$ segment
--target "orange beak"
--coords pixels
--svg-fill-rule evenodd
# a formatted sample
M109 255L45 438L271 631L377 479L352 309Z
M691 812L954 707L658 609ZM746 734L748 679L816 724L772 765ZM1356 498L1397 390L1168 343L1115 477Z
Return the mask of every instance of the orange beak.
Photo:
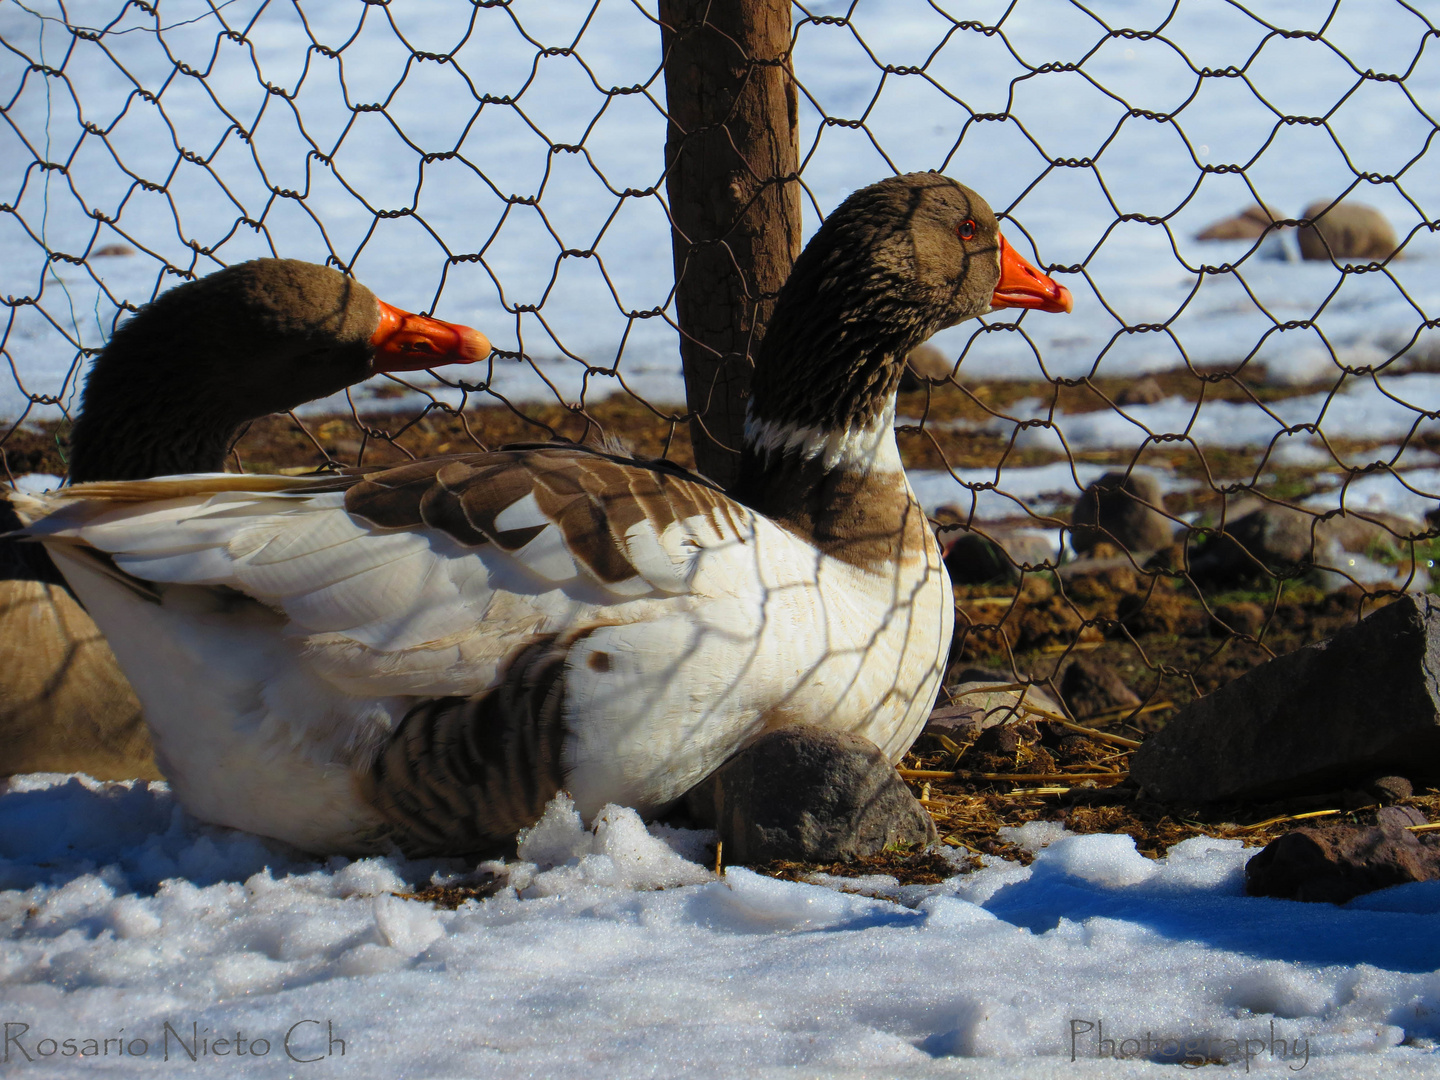
M992 309L1011 307L1034 308L1049 312L1071 312L1074 301L1069 290L1038 270L1020 255L999 233L1000 278L991 301Z
M484 360L491 353L491 344L485 336L470 327L449 323L398 309L380 300L380 324L370 340L375 352L374 372L378 373L420 370L450 364L463 364Z

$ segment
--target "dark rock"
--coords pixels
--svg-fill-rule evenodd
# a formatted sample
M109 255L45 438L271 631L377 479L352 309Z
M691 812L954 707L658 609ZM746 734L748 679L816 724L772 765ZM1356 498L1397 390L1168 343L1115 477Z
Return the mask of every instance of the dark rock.
M1078 719L1122 709L1128 710L1139 708L1142 702L1111 667L1093 658L1079 657L1066 668L1060 683L1059 692L1071 714Z
M1400 776L1384 776L1373 780L1366 789L1383 805L1388 805L1413 796L1413 786L1407 778Z
M1440 851L1423 846L1412 832L1391 822L1373 827L1343 824L1299 828L1271 842L1246 865L1246 889L1250 895L1293 899L1302 901L1341 903L1368 892L1400 884L1440 879Z
M1152 377L1146 376L1124 386L1116 395L1115 402L1120 406L1155 404L1164 400L1165 394L1159 383Z
M1312 220L1313 224L1299 227L1298 238L1302 257L1307 260L1344 262L1349 259L1386 260L1397 251L1398 241L1394 229L1378 209L1359 203L1339 203L1334 205L1328 200L1319 200L1306 207L1301 217Z
M1033 532L1001 531L988 535L960 526L941 527L937 535L947 569L954 584L982 584L994 582L1014 582L1020 580L1022 568L1056 564L1056 553L1049 539Z
M1408 547L1401 538L1423 532L1423 526L1394 515L1372 514L1362 517L1349 513L1322 520L1313 512L1284 505L1266 505L1232 518L1221 534L1211 536L1192 551L1191 571L1197 580L1223 586L1267 576L1289 573L1312 565L1337 566L1342 564L1341 552L1400 559Z
M767 733L732 758L687 796L688 809L696 818L717 828L727 862L744 864L782 860L835 862L876 854L892 845L930 844L937 838L933 821L877 746L858 736L797 723Z
M1175 525L1163 512L1163 496L1159 482L1150 474L1112 472L1104 475L1085 489L1075 504L1072 515L1072 545L1077 553L1087 552L1102 542L1110 542L1131 553L1153 551L1170 544Z
M1211 631L1218 636L1227 636L1232 633L1248 635L1252 637L1257 637L1267 621L1267 613L1259 604L1252 601L1241 601L1233 603L1220 604L1213 610L1217 620Z
M1283 215L1269 207L1258 204L1230 217L1214 222L1196 235L1196 240L1209 241L1248 239L1254 239L1263 235L1273 222L1283 219Z
M947 356L937 347L928 343L923 343L911 350L907 357L906 366L902 373L900 388L900 392L911 392L924 388L929 382L942 382L950 378L955 368L955 361Z
M1386 806L1376 811L1376 825L1383 827L1388 826L1403 829L1427 824L1427 820L1424 814L1415 807L1403 806Z
M1440 778L1440 598L1409 594L1328 639L1267 662L1181 710L1131 756L1131 777L1161 802L1191 804L1225 800L1270 799L1345 786L1362 787L1374 776L1401 771L1417 779Z

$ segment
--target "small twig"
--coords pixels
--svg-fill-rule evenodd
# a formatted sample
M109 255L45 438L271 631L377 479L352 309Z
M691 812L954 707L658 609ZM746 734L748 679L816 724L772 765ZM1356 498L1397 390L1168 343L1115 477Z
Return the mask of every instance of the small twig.
M1419 832L1432 831L1440 829L1440 822L1433 822L1425 824L1406 826L1406 829L1413 832Z
M1345 811L1338 809L1315 811L1292 815L1282 815L1250 825L1241 827L1241 831L1255 831L1276 824L1287 821L1294 821L1338 815Z
M1095 714L1089 717L1093 722L1126 719L1155 712L1174 708L1173 702L1163 701L1145 705L1138 709L1123 707Z
M912 769L901 768L896 771L904 779L951 779L1042 783L1051 782L1070 782L1090 780L1123 780L1129 776L1129 772L1065 773L993 773Z
M715 862L715 873L717 877L724 877L724 871L722 863L723 841L717 840Z

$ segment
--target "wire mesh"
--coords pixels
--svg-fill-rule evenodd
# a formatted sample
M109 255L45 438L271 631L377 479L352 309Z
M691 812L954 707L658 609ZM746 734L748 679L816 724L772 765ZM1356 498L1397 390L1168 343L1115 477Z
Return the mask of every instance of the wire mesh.
M1440 283L1434 270L1440 177L1432 151L1440 112L1440 31L1420 7L1396 0L1121 3L859 1L795 3L792 12L807 234L848 191L890 173L937 168L978 189L996 208L1012 244L1075 291L1074 317L987 317L936 338L942 360L900 396L901 447L918 493L954 545L958 658L1055 683L1078 654L1097 650L1139 694L1122 718L1133 726L1268 656L1321 636L1394 591L1428 589L1436 531L1426 522L1440 486ZM436 4L4 0L0 12L0 239L3 306L0 446L9 476L60 477L85 367L124 316L174 283L262 254L311 259L351 272L392 303L481 327L498 346L487 365L373 383L253 424L233 449L232 468L256 470L383 462L536 438L622 438L634 452L690 463L664 184L666 109L658 17L650 5L624 0ZM1323 224L1363 201L1394 227L1393 243L1356 247ZM1229 240L1197 241L1203 227L1255 206L1271 208Z

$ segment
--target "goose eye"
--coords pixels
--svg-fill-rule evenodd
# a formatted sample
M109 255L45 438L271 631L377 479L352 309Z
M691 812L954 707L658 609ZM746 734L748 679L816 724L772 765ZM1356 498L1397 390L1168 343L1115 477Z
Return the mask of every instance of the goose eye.
M974 221L966 219L958 228L957 233L958 237L963 240L968 240L973 238L976 232L976 226Z

